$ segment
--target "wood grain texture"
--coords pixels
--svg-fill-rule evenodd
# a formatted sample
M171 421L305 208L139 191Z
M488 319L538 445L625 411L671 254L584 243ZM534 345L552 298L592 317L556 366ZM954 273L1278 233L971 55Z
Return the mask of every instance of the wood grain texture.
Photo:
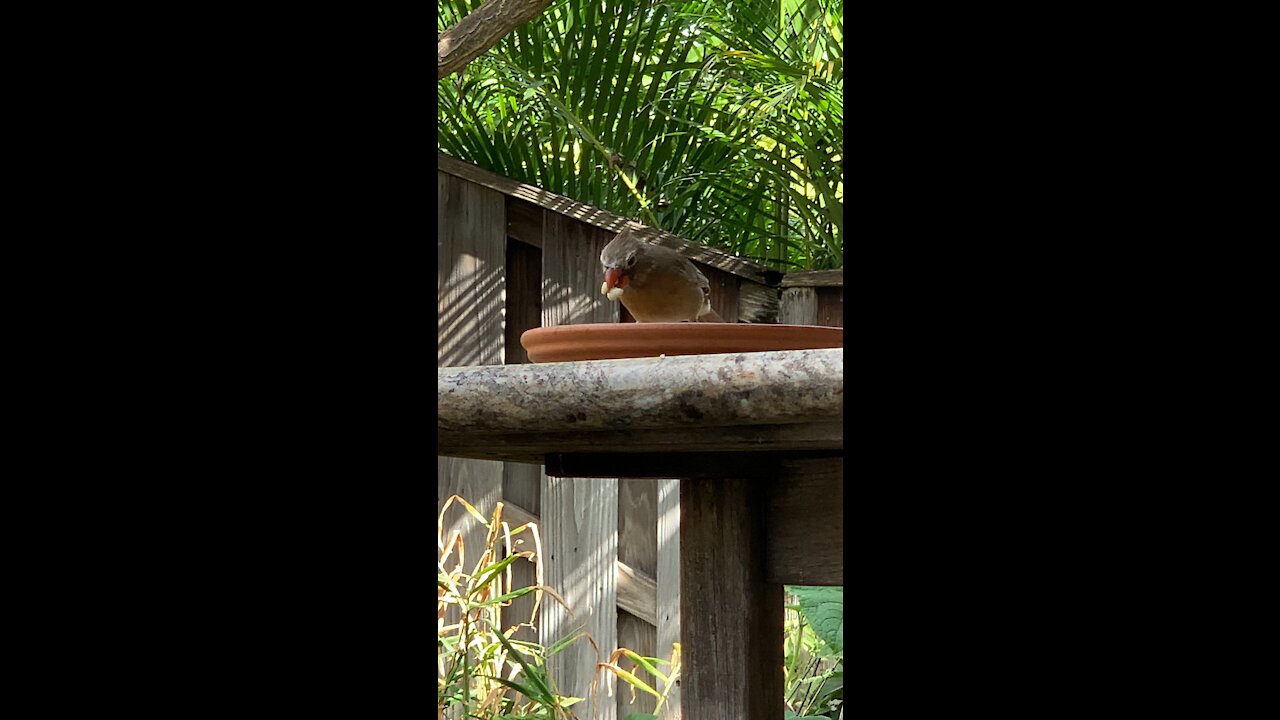
M656 638L654 626L646 620L620 610L618 616L618 647L626 647L645 657L656 657ZM622 719L633 713L652 713L656 706L656 698L642 691L633 691L626 682L618 682L616 689L617 718ZM620 667L629 672L656 689L659 683L651 674L622 655L617 661Z
M618 508L619 560L628 564L632 568L651 577L657 572L657 483L653 480L626 480L620 483L618 493ZM614 475L621 471L615 465Z
M508 239L506 253L506 279L504 335L504 364L530 363L527 352L520 342L521 335L527 330L540 327L542 300L541 293L542 283L541 279L542 267L541 250L520 241Z
M619 647L627 647L647 657L653 657L657 642L656 631L657 510L657 483L653 480L622 480L618 486L618 608L629 611L619 613L618 636ZM633 704L630 689L621 686L618 695L618 718L625 718L629 712L652 712L657 700L646 693L638 693ZM643 669L636 669L637 677L654 687L658 679ZM622 666L630 669L629 661Z
M541 207L520 199L507 196L507 236L538 248L542 248L542 240L544 211Z
M817 289L817 324L826 327L844 327L844 317L843 298L844 292L842 287L824 287Z
M710 283L710 299L713 310L727 323L736 323L739 318L739 302L738 285L740 278L732 274L707 265L694 262L697 267L708 279Z
M584 638L547 661L548 674L557 681L562 695L589 698L597 662L604 661L617 646L617 628L616 585L618 480L587 480L548 477L542 489L542 540L545 554L544 577L548 584L560 593L568 604L572 615L554 601L545 602L541 607L540 643L549 646L581 629L590 634L599 650L600 656ZM612 695L614 680L611 674L603 673L595 707L601 720L616 720L616 701ZM585 717L595 717L589 700L581 703L579 713Z
M700 720L775 720L783 716L783 587L765 580L766 497L762 483L738 479L681 479L681 631L685 674L681 684L683 716Z
M617 586L616 591L618 607L652 627L656 626L656 580L652 575L640 572L620 560L617 564ZM620 635L619 640L620 646L631 647L625 640Z
M657 537L658 563L655 576L657 597L657 639L656 656L668 660L672 659L673 645L680 642L680 482L674 479L658 479L657 484ZM666 691L668 700L662 707L661 720L679 720L681 713L680 686L658 687L659 692Z
M628 224L634 224L636 237L670 247L696 261L766 285L778 285L782 274L749 261L716 249L696 244L665 231L635 224L629 219L497 174L438 151L438 171L458 177L541 207L555 214L607 231L610 238L618 233Z
M506 259L505 222L505 200L500 193L443 173L438 174L438 366L497 365L503 362L502 297Z
M785 273L780 284L782 288L797 287L843 287L843 268L831 270L801 271Z
M541 465L514 463L504 463L502 493L504 508L503 518L513 529L527 522L537 522L536 517L541 501L541 485L545 476ZM529 623L534 606L533 594L513 600L510 606L502 610L503 627L508 628L519 623ZM536 569L533 561L515 560L512 565L512 589L536 584ZM531 533L523 533L513 538L515 551L536 551ZM528 628L523 628L512 637L520 640L537 641L537 632Z
M501 295L505 262L504 204L501 193L438 172L438 363L440 367L501 363L504 342L501 324ZM438 456L438 512L447 497L456 494L471 503L485 518L490 516L501 495L503 472L501 462ZM455 531L461 532L464 544L464 567L469 573L480 558L487 530L456 503L447 511L443 524L446 543Z
M546 213L544 217L543 256L542 325L546 327L573 324L618 322L618 304L607 300L599 291L603 277L603 270L599 259L601 250L613 238L610 233L553 213Z
M780 302L779 319L779 324L804 325L817 325L818 312L816 291L812 288L795 287L783 289Z
M738 322L765 324L775 324L779 322L780 291L777 287L767 286L744 279L739 283L738 294Z
M771 583L805 585L843 585L843 457L839 458L784 460L775 481L764 485L768 491L766 581Z
M490 517L502 491L502 463L490 461L438 457L438 511L449 496L457 494L471 504L486 518ZM462 532L465 548L465 569L470 572L483 549L487 530L456 502L448 510L444 519L444 535L446 543L455 530Z
M656 578L652 575L638 570L619 560L616 564L616 596L619 609L627 612L651 625L656 625ZM540 518L505 498L503 518L513 528L529 523L534 523L541 529ZM524 467L523 465L507 464L511 466ZM533 548L520 547L521 550Z

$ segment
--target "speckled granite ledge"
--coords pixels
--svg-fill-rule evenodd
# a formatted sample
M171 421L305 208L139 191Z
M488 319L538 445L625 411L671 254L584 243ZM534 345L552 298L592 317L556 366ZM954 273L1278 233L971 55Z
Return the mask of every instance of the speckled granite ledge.
M824 349L751 353L683 356L561 363L438 368L438 430L442 432L489 431L587 432L595 430L788 424L840 419L843 408L843 349Z

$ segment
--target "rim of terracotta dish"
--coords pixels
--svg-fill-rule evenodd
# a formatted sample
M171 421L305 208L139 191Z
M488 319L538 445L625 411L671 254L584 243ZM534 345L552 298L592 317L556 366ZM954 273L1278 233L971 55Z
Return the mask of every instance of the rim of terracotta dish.
M624 323L589 323L532 328L521 335L536 333L540 334L569 331L580 332L625 332L629 329L650 331L658 329L682 332L738 334L748 329L752 332L774 332L787 329L819 330L825 333L834 332L843 332L844 328L827 326L783 324L729 323L660 322L656 323L645 323L628 322Z
M535 363L652 357L664 355L717 354L782 350L843 348L843 328L806 325L778 325L735 323L593 323L534 328L522 333L521 344Z

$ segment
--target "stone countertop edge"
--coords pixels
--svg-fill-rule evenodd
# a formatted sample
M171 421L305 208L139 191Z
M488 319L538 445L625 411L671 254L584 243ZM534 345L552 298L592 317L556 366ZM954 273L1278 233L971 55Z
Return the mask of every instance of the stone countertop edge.
M819 349L530 364L438 368L438 430L450 432L543 432L662 428L696 426L769 425L829 421L843 417L843 348Z

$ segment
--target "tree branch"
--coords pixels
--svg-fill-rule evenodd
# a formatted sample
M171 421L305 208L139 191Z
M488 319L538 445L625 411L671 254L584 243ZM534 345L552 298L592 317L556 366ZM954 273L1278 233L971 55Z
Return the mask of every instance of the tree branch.
M551 0L489 0L474 10L453 27L438 35L438 81L460 70L515 29L541 13L550 4Z

